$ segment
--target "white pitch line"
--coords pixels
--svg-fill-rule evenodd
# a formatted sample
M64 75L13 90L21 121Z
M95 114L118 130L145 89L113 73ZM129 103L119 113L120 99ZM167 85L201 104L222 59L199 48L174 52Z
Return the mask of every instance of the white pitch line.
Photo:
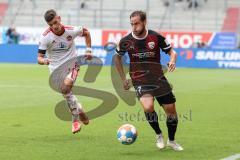
M221 159L222 160L236 160L240 158L240 154L236 154L232 155L228 157Z

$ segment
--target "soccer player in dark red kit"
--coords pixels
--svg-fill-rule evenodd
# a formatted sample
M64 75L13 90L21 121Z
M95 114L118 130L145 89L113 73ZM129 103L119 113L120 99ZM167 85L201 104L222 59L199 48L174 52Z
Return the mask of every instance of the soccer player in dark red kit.
M144 110L146 118L150 125L156 133L156 145L159 149L163 149L165 145L161 129L160 129L158 121L158 116L154 109L154 100L155 98L163 108L166 114L166 122L168 130L168 135L167 146L177 151L180 151L184 149L175 141L175 135L177 128L178 122L178 118L175 104L176 100L171 87L164 75L162 67L160 63L160 49L164 52L170 56L170 60L168 64L168 71L171 72L175 71L177 54L172 48L170 43L161 35L154 31L146 28L146 13L142 11L134 11L130 16L130 21L132 28L132 32L127 35L121 39L116 50L117 54L115 57L115 62L116 68L121 78L123 85L124 89L127 90L130 88L130 81L127 79L123 69L122 58L127 52L130 59L130 68L129 73L138 98Z

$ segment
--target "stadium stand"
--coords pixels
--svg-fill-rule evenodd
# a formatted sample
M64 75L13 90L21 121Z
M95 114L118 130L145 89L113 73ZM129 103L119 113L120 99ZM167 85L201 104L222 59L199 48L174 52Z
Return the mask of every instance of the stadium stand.
M188 8L189 4L185 1L179 1L169 0L169 6L165 6L165 0L144 0L139 3L139 0L114 0L116 1L108 0L80 0L82 1L74 0L55 0L51 1L47 0L43 0L39 1L35 0L8 0L8 9L2 23L3 26L28 26L37 27L46 25L43 19L43 15L47 8L55 8L61 16L63 21L69 24L74 25L82 24L91 28L105 28L124 29L129 28L129 15L133 10L140 9L145 10L149 16L149 28L168 30L188 30L192 31L196 30L207 31L221 31L226 22L224 20L226 15L232 11L228 7L240 8L240 0L197 0L200 6L196 8ZM235 27L239 27L239 24L235 24ZM84 3L84 7L82 7L82 3Z
M223 25L222 31L227 32L225 31L230 32L237 32L238 30L239 25L240 21L240 8L228 8L226 16L224 20L224 24Z
M8 8L8 3L0 3L0 25L2 21L4 16L5 16L5 14Z

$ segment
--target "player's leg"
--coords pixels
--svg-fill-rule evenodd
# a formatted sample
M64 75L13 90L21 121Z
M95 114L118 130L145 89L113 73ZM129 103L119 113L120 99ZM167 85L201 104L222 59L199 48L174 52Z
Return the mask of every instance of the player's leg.
M81 104L78 101L75 95L72 94L72 90L71 90L75 81L76 81L77 75L74 77L70 78L69 74L65 79L64 82L63 88L66 88L62 90L67 92L63 92L64 97L66 95L70 95L70 98L66 97L66 99L69 105L70 109L72 113L76 118L80 116L80 119L86 126L89 122L89 120L83 109Z
M73 95L72 90L73 85L76 80L78 74L78 70L73 70L73 71L68 74L68 75L64 80L62 87L61 86L62 93L67 102L69 108L72 114L72 124L73 122L72 128L72 132L74 133L79 132L81 128L81 124L79 120L81 120L85 125L89 123L89 119L88 118L83 110L82 106L78 101L75 95Z
M156 134L156 146L160 149L164 148L165 147L163 139L162 132L159 126L158 120L158 116L154 109L154 97L152 95L148 94L145 94L141 96L140 99L141 104L144 110L145 115L148 122L155 132Z
M72 88L77 78L80 68L80 66L75 63L75 65L72 69L71 71L66 78L64 82L65 85L70 85L70 89L72 90ZM77 102L77 104L76 104L79 109L79 113L80 119L86 126L89 122L89 120L83 109L81 104L78 102L76 97L74 96Z
M174 141L175 139L175 134L177 129L178 123L178 118L176 110L175 103L170 103L172 104L163 104L163 108L165 112L167 117L166 122L166 123L168 130L168 134L169 140Z
M169 94L162 96L156 98L158 102L163 108L167 116L166 122L168 130L168 135L169 139L167 145L171 147L175 150L183 150L183 149L180 145L175 142L175 136L178 124L178 118L176 110L176 106L175 104L176 100L175 97L171 91Z
M146 94L142 96L141 95L140 102L144 110L145 115L147 120L151 126L154 130L156 134L160 134L163 132L160 129L158 122L158 118L157 114L154 109L154 100L153 96L149 94Z
M70 79L65 77L64 82L61 88L63 96L66 99L67 103L67 104L72 115L72 133L74 133L74 134L80 131L81 129L81 124L79 120L79 113L81 109L81 107L77 101L77 98L73 95L71 90L73 85L73 81Z
M163 107L167 116L167 122L166 122L168 130L168 134L169 138L167 142L167 146L171 147L172 148L177 151L179 151L183 150L182 146L178 144L175 140L175 134L177 129L178 121L178 117L177 115L175 103L171 103L173 104L163 104Z
M70 78L66 78L65 77L64 82L61 89L62 89L62 92L63 96L66 100L69 108L73 116L73 121L77 121L79 118L79 113L81 112L82 108L81 104L78 101L75 95L73 95L72 90L71 91L73 84L73 80L69 79Z

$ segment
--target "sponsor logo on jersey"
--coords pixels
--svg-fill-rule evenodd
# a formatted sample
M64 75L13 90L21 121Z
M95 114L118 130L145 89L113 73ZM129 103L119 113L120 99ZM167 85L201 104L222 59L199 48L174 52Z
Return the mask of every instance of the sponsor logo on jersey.
M66 48L66 44L62 42L59 43L59 48Z
M155 45L155 43L153 42L148 42L148 46L150 49L154 49Z
M71 41L72 40L72 36L70 35L68 35L67 38L68 41Z
M155 57L155 52L138 52L140 53L132 54L133 57L146 58Z

